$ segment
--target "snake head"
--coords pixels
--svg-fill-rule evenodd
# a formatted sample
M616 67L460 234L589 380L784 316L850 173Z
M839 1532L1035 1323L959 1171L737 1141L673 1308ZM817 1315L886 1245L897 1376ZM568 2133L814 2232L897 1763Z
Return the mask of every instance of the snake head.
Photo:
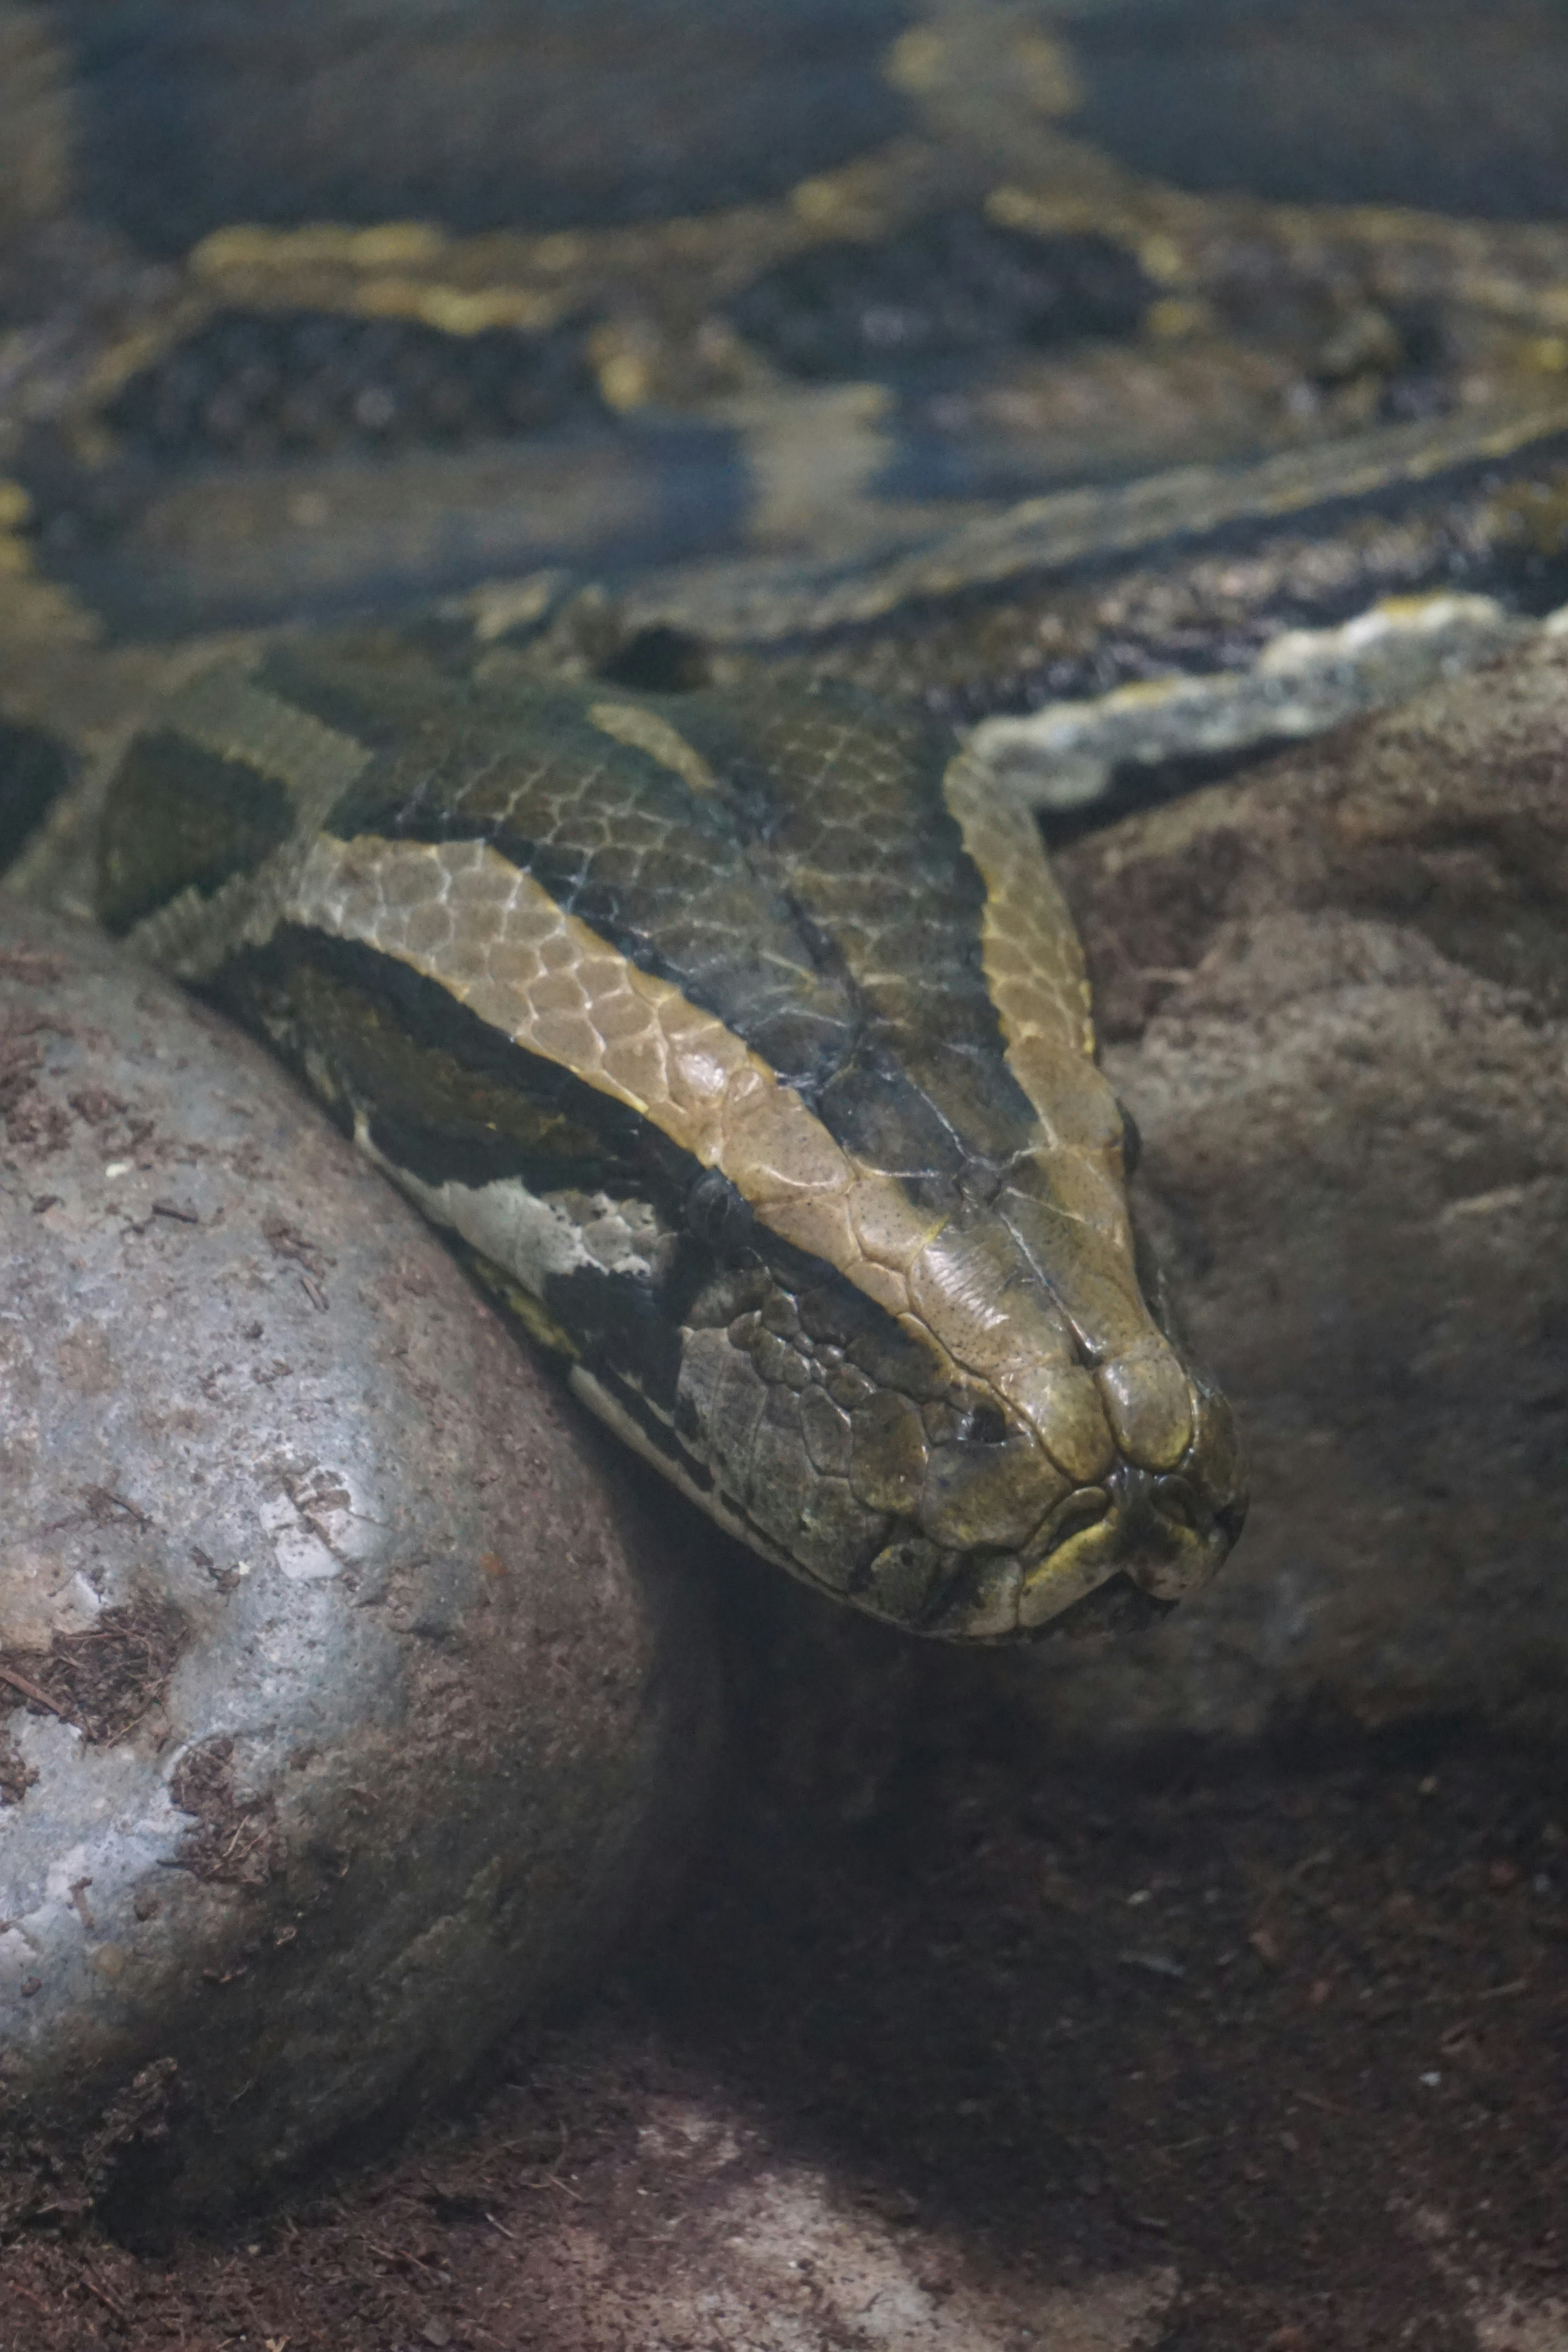
M103 913L110 925L277 1043L419 1207L494 1271L497 1294L525 1301L527 1328L570 1356L578 1392L727 1528L823 1590L916 1632L988 1642L1160 1610L1204 1580L1238 1530L1245 1502L1230 1420L1149 1304L1126 1196L1129 1124L1096 1061L1082 954L1031 818L925 717L842 691L741 690L674 696L400 670L349 644L274 646L194 676L125 754L104 821Z
M925 1314L889 1315L855 1285L753 1237L748 1267L726 1271L696 1297L682 1340L679 1400L672 1426L655 1433L667 1454L679 1446L706 1507L770 1557L828 1592L909 1631L954 1641L992 1643L1137 1626L1158 1617L1213 1577L1241 1530L1247 1501L1232 1412L1212 1384L1192 1373L1139 1300L1137 1337L1096 1366L1001 1221L987 1216L963 1236L945 1230L908 1276ZM972 1324L938 1312L955 1293L986 1310Z

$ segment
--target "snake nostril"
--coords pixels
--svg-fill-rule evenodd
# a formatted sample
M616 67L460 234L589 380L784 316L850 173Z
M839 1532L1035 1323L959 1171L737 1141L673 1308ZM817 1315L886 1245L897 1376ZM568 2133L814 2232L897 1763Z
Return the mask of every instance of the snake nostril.
M1155 1480L1152 1491L1152 1498L1155 1507L1163 1517L1194 1532L1199 1528L1201 1515L1197 1498L1188 1481L1177 1475L1165 1475Z
M1072 1538L1100 1523L1111 1510L1111 1496L1105 1488L1092 1487L1076 1490L1062 1504L1050 1528L1047 1551L1055 1551Z
M994 1447L1006 1444L1008 1433L1005 1417L997 1406L983 1404L973 1409L966 1416L958 1433L960 1444L970 1445Z

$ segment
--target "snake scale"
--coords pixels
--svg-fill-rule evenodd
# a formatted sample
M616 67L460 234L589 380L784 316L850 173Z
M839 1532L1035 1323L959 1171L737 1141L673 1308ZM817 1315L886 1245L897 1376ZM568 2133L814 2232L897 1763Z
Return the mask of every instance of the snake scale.
M0 745L16 776L78 775L15 869L15 887L79 897L96 825L100 919L270 1038L568 1371L574 1390L723 1526L817 1587L914 1631L972 1641L1142 1620L1212 1574L1242 1526L1246 1485L1228 1408L1184 1355L1126 1201L1135 1133L1097 1067L1084 965L1037 819L1169 792L1499 651L1568 604L1568 33L1542 6L1231 0L882 0L756 11L717 1L278 10L262 45L226 9L147 5L0 9L7 177L0 178Z

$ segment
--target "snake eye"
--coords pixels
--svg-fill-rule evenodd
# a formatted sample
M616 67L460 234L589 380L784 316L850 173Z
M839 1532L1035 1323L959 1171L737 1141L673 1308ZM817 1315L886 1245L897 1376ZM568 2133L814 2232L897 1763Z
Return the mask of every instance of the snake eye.
M1008 1433L1005 1417L998 1408L990 1404L980 1404L967 1414L958 1432L959 1444L980 1446L1000 1446L1005 1444Z
M751 1240L754 1223L752 1211L736 1187L718 1170L710 1168L697 1175L687 1189L684 1204L685 1220L690 1233L721 1257L731 1257L746 1247Z

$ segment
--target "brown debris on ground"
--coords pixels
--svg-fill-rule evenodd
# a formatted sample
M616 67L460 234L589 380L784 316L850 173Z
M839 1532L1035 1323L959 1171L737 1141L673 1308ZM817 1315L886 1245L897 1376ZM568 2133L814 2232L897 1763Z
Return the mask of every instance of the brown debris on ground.
M124 1738L159 1705L189 1634L180 1610L148 1594L124 1607L105 1609L93 1624L79 1632L54 1634L47 1651L0 1650L0 1706L22 1704L54 1715L78 1727L90 1745L111 1745ZM134 1514L134 1507L93 1489L100 1510L107 1503Z
M512 2047L477 2107L219 2237L136 2252L104 2235L33 2233L0 2260L0 2352L151 2352L153 2347L578 2352L734 2342L794 2348L889 2342L856 2303L902 2280L910 2345L1023 2346L1021 2324L974 2331L974 2312L1058 2315L1047 2342L1175 2352L1354 2352L1410 2340L1436 2352L1558 2343L1540 2316L1568 2306L1568 1780L1539 1757L1452 1738L1268 1759L1217 1750L1110 1768L989 1746L913 1758L873 1818L741 1795L690 1901L651 1959L573 2026ZM764 2241L795 2231L787 2263Z
M0 1805L19 1802L37 1778L37 1769L28 1765L9 1738L0 1735Z
M241 1795L234 1786L233 1739L223 1736L192 1747L181 1758L171 1778L170 1797L176 1807L197 1817L197 1825L180 1843L177 1864L205 1882L253 1887L262 1885L283 1863L283 1843L276 1824L276 1805L272 1800Z

